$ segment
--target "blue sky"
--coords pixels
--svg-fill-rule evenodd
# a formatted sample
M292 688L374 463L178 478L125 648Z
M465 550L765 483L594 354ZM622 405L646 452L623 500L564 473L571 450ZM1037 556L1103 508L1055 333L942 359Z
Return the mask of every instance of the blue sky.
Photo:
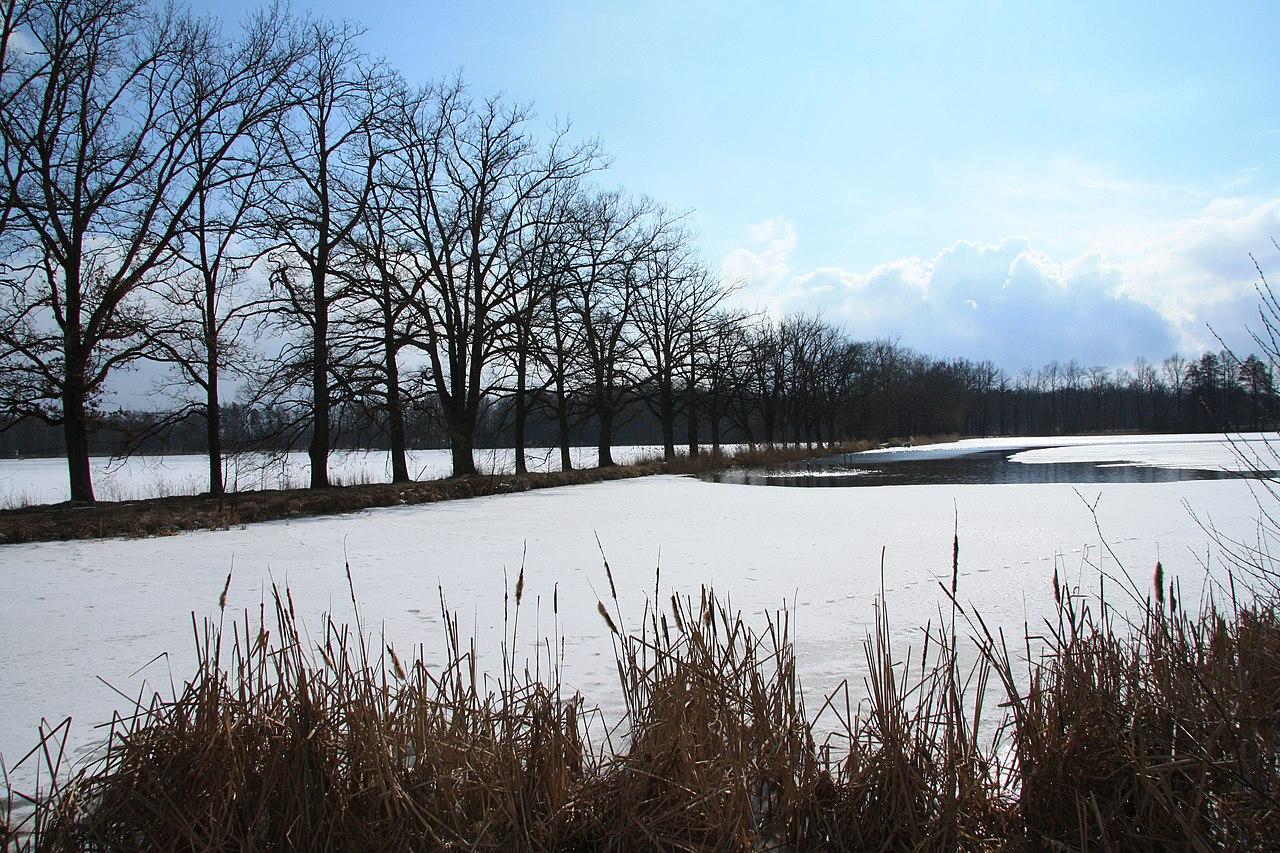
M1056 358L1115 365L1208 344L1207 321L1231 337L1252 307L1250 250L1280 273L1280 254L1267 241L1280 233L1280 51L1280 4L1070 3L893 4L890 9L856 3L394 3L367 0L361 3L295 2L295 7L364 23L368 50L384 55L411 80L424 82L461 70L477 95L498 92L533 103L541 117L568 118L582 135L598 135L615 162L606 180L694 212L705 255L743 285L742 301L766 311L818 310L858 335L889 335L939 355L991 356L1009 368ZM227 17L253 5L235 0L206 7Z

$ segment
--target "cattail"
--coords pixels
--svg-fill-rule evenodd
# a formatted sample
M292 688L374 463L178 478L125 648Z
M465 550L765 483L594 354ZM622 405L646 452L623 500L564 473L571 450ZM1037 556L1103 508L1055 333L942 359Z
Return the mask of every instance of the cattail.
M387 650L391 659L394 673L399 680L405 680L406 674L401 662L392 646L388 643Z
M1164 600L1163 579L1164 572L1161 561L1158 560L1155 567L1153 584L1155 589L1157 603L1162 605Z
M607 578L609 582L612 599L616 601L618 598L610 566L604 551L603 546L599 538L598 534L595 536L602 559Z
M598 611L605 621L612 633L617 634L619 633L615 624L602 602L598 601Z
M225 610L226 606L229 587L232 577L232 572L229 571L224 587L219 597L219 607L220 611Z
M957 592L958 584L959 544L958 533L958 512L957 512L953 537L953 569L951 585L951 591L953 598Z
M523 563L522 565L518 577L515 594L516 605L519 605L522 599L524 589L525 569Z
M1055 562L1053 578L1053 586L1055 605L1061 607L1061 593L1058 572L1056 562Z
M616 588L612 574L608 561L605 558L604 563L604 567L606 571L606 575L609 582L612 599L617 600L617 595Z

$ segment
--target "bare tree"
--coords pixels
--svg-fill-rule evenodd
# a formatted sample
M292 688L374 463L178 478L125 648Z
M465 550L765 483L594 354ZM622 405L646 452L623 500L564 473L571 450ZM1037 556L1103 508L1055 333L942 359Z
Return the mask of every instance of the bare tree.
M506 263L513 271L516 281L510 291L508 303L503 307L505 334L502 352L516 386L511 389L513 450L516 474L526 473L526 427L531 398L536 399L551 385L559 382L558 394L563 403L565 372L557 363L555 341L564 342L562 325L556 317L548 317L567 285L572 259L572 199L577 191L575 184L565 182L527 206L522 215L527 221L509 246L511 256ZM561 437L561 464L564 471L572 467L568 451L567 410ZM543 338L549 331L552 339L550 348L545 348ZM530 380L536 374L542 378L530 389ZM543 327L550 320L551 329Z
M578 202L576 248L569 304L577 316L582 335L582 351L587 388L583 389L598 428L598 465L605 468L615 464L611 453L614 424L634 390L633 357L637 348L632 324L641 289L640 265L652 242L644 226L653 207L649 200L629 201L616 191L585 196Z
M495 379L492 368L502 345L513 289L521 285L518 267L511 264L522 233L538 222L526 212L559 184L574 181L600 164L595 143L570 144L564 127L544 144L531 130L532 114L527 107L507 104L496 98L477 103L471 100L459 83L436 89L414 121L405 125L406 225L413 235L423 296L419 303L424 334L419 344L430 360L433 386L449 431L454 477L476 474L473 450L478 419Z
M179 93L194 111L202 110L204 102L233 85L239 93L222 116L193 130L191 155L200 172L207 175L185 215L175 243L174 274L158 284L156 293L164 305L166 334L158 338L154 359L177 368L180 406L158 429L197 413L205 419L210 493L224 493L221 384L225 372L248 356L240 344L241 333L254 305L236 292L256 255L245 234L254 194L271 169L255 133L266 121L288 108L287 92L278 82L286 79L298 57L298 46L290 37L288 22L276 8L249 18L242 40L228 47L208 40L187 57Z
M580 315L572 309L571 278L552 288L548 296L531 317L533 328L532 353L544 378L543 385L545 392L541 398L556 420L561 470L572 470L570 429L573 416L573 393L580 384L584 368L585 334ZM572 272L573 243L562 244L568 256L563 269Z
M266 137L274 160L281 164L278 174L262 185L254 229L269 248L272 301L269 321L287 336L266 383L297 413L296 428L309 431L310 487L320 488L329 486L328 465L335 400L343 367L332 345L331 319L349 293L349 281L336 273L339 257L365 216L375 185L375 174L385 146L384 132L402 87L396 75L358 49L359 31L350 25L308 21L301 30L306 52L287 84L295 106L268 126ZM309 399L293 399L289 396L300 379L309 387Z
M659 211L651 233L652 242L639 267L643 277L636 302L634 320L639 345L637 351L649 390L645 401L660 420L663 438L664 456L668 461L674 458L674 427L679 397L683 397L690 456L696 456L698 451L697 433L699 385L712 343L712 316L728 292L693 254L690 235L675 221Z
M709 420L713 454L721 451L721 425L727 416L732 419L732 402L740 392L737 382L741 365L747 353L744 324L746 319L738 313L720 310L713 314L707 323L709 332L703 355L705 359L704 373L706 381L705 403ZM752 434L748 423L744 432L750 442Z
M3 147L4 247L0 308L0 385L5 411L61 425L65 440L72 500L94 500L88 453L89 415L111 372L153 353L159 329L144 288L173 261L175 240L200 193L241 136L259 117L244 105L257 68L234 70L194 102L189 96L189 69L213 39L206 27L168 8L156 13L136 0L28 0L7 8L0 89L0 143ZM213 123L225 129L218 142L196 156L198 132ZM25 47L13 50L18 31Z
M685 237L672 223L660 221L654 231L654 242L643 255L639 265L642 277L634 308L634 323L638 338L637 357L643 369L648 392L644 400L659 420L662 432L664 458L670 462L675 456L675 423L677 411L678 379L695 356L691 348L693 340L689 332L698 309L699 283L704 275L689 251Z
M352 354L351 365L337 376L351 400L364 403L365 415L384 430L388 439L393 483L409 482L405 412L406 400L413 398L402 382L401 356L420 335L415 309L421 294L421 283L415 277L407 236L400 225L396 183L385 173L376 178L365 214L335 272L349 283L350 302L338 324L337 338L346 345L339 348Z

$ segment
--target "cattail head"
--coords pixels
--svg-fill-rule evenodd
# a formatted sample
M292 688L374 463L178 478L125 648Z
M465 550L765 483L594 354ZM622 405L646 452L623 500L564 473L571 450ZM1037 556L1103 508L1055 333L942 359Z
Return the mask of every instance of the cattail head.
M1164 574L1162 564L1158 559L1155 567L1153 583L1158 604L1163 604L1164 597L1163 580Z
M222 591L219 597L219 610L221 611L225 610L226 606L230 582L233 574L229 571L227 578Z
M387 650L391 659L395 676L400 680L405 680L406 674L401 662L392 646L388 643Z
M1056 606L1061 606L1061 592L1058 571L1055 562L1053 578L1053 592Z
M598 611L606 623L612 633L618 634L618 630L613 620L602 602L598 601Z
M953 569L951 583L951 591L953 598L956 593L958 588L959 542L957 530L953 537Z
M516 604L519 605L522 599L524 589L525 571L524 567L522 564L518 577L515 593Z

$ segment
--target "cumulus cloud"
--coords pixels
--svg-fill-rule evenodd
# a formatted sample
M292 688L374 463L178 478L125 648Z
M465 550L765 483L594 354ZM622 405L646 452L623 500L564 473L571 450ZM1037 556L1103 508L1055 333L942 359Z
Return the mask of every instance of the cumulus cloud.
M1009 369L1069 358L1110 367L1131 363L1136 357L1159 358L1175 350L1193 352L1216 344L1209 323L1233 346L1244 343L1243 328L1256 307L1256 272L1248 255L1270 248L1279 268L1280 256L1271 246L1270 235L1280 233L1280 202L1217 201L1195 218L1135 234L1116 231L1085 252L1067 259L1055 259L1023 237L1008 237L993 243L958 241L931 256L894 259L861 272L832 266L797 272L789 264L798 236L785 219L774 219L753 229L749 245L726 255L725 274L744 282L743 298L749 304L778 314L796 310L817 311L863 337L889 336L934 355L988 358Z
M786 297L785 291L790 277L789 261L797 239L795 228L786 219L778 217L749 227L749 245L731 250L722 260L722 273L728 281L744 284L743 298L756 308L768 307L770 303Z

